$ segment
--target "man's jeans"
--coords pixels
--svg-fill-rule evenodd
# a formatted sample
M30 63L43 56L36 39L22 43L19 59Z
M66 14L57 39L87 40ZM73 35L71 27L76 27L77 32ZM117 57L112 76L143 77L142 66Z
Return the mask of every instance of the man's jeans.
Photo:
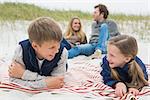
M101 53L106 53L107 51L106 52L107 48L107 41L109 38L108 26L105 22L104 24L102 24L99 30L99 38L98 43L88 44L84 44L78 45L74 47L69 50L68 51L68 58L72 58L77 56L80 55L84 55L88 56L94 53L95 51L95 50L99 49L103 52Z

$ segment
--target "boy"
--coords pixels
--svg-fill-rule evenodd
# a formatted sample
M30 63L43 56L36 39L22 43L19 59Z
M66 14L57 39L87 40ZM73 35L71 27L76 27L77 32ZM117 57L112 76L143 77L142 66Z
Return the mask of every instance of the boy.
M60 28L54 21L47 17L41 17L36 19L29 25L28 31L29 39L20 42L18 48L16 49L12 64L9 68L9 72L10 80L11 82L15 82L29 87L36 88L51 88L49 89L61 88L64 84L64 75L66 70L67 60L68 54L67 56L67 51L64 47L61 42L62 40L62 32Z

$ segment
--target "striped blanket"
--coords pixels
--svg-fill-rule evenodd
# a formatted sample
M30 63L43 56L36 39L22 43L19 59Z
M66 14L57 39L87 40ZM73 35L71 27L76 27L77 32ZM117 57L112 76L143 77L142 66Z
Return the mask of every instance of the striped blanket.
M8 74L7 72L10 60L5 58L0 59L0 98L3 93L1 92L4 92L13 91L13 90L22 92L30 94L36 96L37 94L44 93L42 94L50 93L54 95L54 94L64 95L63 99L64 98L66 97L69 98L69 96L64 96L67 95L70 93L71 95L75 94L82 100L84 100L80 98L84 98L86 100L92 99L97 100L107 99L124 100L131 100L131 98L137 99L150 98L150 87L144 87L138 96L134 96L131 94L127 94L120 98L115 95L114 91L115 90L110 87L103 84L103 81L101 76L100 75L101 68L100 67L101 60L99 59L91 59L87 57L83 56L80 56L73 59L69 59L68 61L68 65L69 65L68 71L65 76L65 85L63 88L59 89L33 89L28 87L22 86L18 84L14 83L10 83L8 80ZM150 67L148 64L147 67L148 73L150 73Z

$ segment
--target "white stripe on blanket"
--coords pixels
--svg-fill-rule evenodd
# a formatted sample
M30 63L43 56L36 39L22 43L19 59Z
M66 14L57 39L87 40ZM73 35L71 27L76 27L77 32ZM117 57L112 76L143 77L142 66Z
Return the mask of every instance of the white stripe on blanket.
M65 93L68 94L68 93L80 95L80 97L93 98L98 98L103 97L108 98L127 100L131 100L129 99L134 98L138 99L145 96L150 95L150 87L144 87L138 96L136 96L136 97L131 94L127 94L123 97L121 98L117 98L115 94L114 93L114 89L113 89L110 87L103 84L102 78L100 75L101 68L100 67L101 60L99 59L92 59L92 60L89 58L84 56L80 56L73 59L69 59L68 62L68 72L66 73L65 80L65 85L63 88L59 89L33 89L29 87L22 86L18 84L14 83L9 83L8 78L8 74L7 72L10 59L1 59L0 62L0 90L2 90L4 92L13 90L22 91L26 93L34 94L34 96L40 93L45 93L49 92L53 94L61 94L65 95ZM150 66L148 67L147 65L148 72L150 72ZM0 95L1 97L1 93Z

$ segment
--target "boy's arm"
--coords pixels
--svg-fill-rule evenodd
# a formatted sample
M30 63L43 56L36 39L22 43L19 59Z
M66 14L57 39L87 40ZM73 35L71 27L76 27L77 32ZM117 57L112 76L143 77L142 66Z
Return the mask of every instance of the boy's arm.
M64 48L62 54L61 53L61 58L59 62L58 61L58 66L52 71L51 75L54 76L64 76L65 73L67 69L67 64L68 52L66 48Z
M14 78L10 78L10 81L21 85L24 86L32 88L39 88L37 89L44 88L54 89L58 89L62 87L63 87L64 83L64 77L60 76L56 76L58 77L46 77L40 80L32 81L25 80Z
M68 53L66 48L65 47L62 53L60 61L58 63L58 67L56 67L52 73L53 76L64 76L64 75L66 71L66 67L67 63ZM28 70L25 70L21 78L21 79L26 80L39 80L45 78L45 76L42 76L35 72L32 72ZM15 61L19 63L19 64L23 66L24 69L25 67L25 66L22 59L22 47L19 45L15 52L15 54L13 58L13 61ZM18 67L20 66L16 66L16 70L17 68Z
M64 76L67 69L67 64L68 52L66 48L64 48L62 54L61 53L61 58L59 62L58 61L58 66L54 68L54 69L51 74L53 76ZM33 79L37 80L45 78L46 77L37 74L37 73L29 71L30 70L26 70L23 75L22 78L23 79L27 80L28 79ZM32 78L29 78L30 77Z
M52 74L56 76L56 77L47 77L41 76L36 73L32 72L28 70L25 70L24 75L23 73L22 79L10 77L10 81L13 82L29 87L36 88L51 88L49 89L55 88L53 89L57 88L61 88L64 84L64 80L62 76L62 74L63 76L66 70L67 55L67 51L65 48L62 54L61 59L58 64L58 69L57 67L54 71L54 74ZM13 56L15 57L12 59L17 60L17 63L19 60L19 63L23 62L22 59L22 56L18 56L21 58L20 60L17 56ZM16 55L18 54L16 53L15 53ZM21 48L20 46L19 48ZM57 76L58 75L58 78ZM34 79L36 80L33 80Z
M16 73L13 77L13 75L9 77L11 77L20 78L24 80L39 80L45 78L45 76L42 76L35 72L31 72L31 71L25 69L25 66L23 60L22 49L21 45L20 45L16 48L15 53L13 57L13 62L17 63L18 64L14 64L17 66L13 66L13 70L17 72ZM21 70L21 69L25 71L21 71L25 73L22 73L22 76L17 75L18 68L19 69ZM10 75L10 72L9 73Z
M44 78L40 80L33 81L25 80L14 78L13 78L8 79L12 82L25 86L33 88L47 88L47 86Z

